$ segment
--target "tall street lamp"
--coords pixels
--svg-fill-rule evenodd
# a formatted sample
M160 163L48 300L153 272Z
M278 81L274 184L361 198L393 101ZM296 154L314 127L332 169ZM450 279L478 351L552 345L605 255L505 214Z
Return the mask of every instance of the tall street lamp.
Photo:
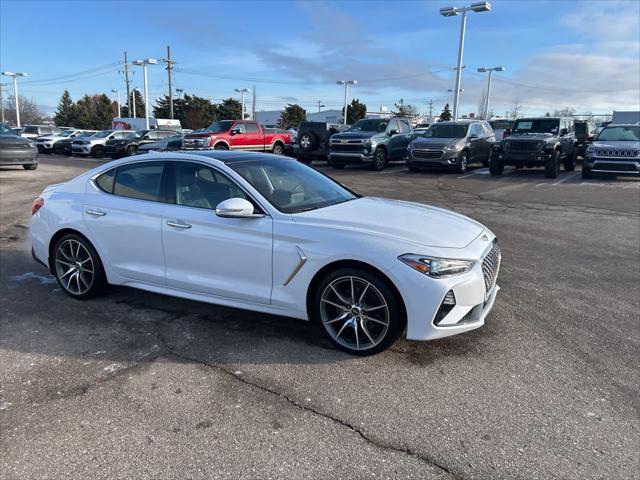
M120 91L117 89L112 89L111 91L112 93L116 93L117 97L117 104L118 118L122 117L121 116L121 108L120 95Z
M344 85L345 89L344 94L344 103L343 124L347 126L347 109L348 105L347 103L348 89L348 85L355 85L357 84L357 80L340 80L336 82L336 83L340 85Z
M149 122L149 112L148 89L147 66L150 65L154 65L159 62L155 59L146 59L144 60L133 61L134 65L141 66L143 67L144 87L145 114L146 124L146 128L148 131L150 127Z
M251 90L246 88L242 88L240 89L236 88L235 91L240 93L241 95L241 102L242 108L241 119L244 120L245 118L245 93L250 91Z
M501 65L497 67L482 67L477 69L478 72L483 73L489 72L488 79L488 83L485 100L484 111L485 114L483 119L488 120L489 112L489 102L491 87L492 74L495 70L501 72L505 70Z
M140 93L140 89L137 87L136 87L132 89L132 94L131 92L132 98L131 96L132 103L133 117L134 119L137 118L136 115L136 92Z
M445 7L440 9L440 15L447 17L456 16L462 13L460 35L458 55L456 74L456 83L454 91L453 120L457 120L458 116L459 102L459 95L461 82L462 64L467 12L471 11L477 13L489 11L491 10L491 4L486 1L472 3L470 6L460 7Z
M0 74L11 77L13 78L14 92L15 105L16 113L16 123L17 127L21 126L20 122L19 105L19 97L18 92L17 77L24 77L28 74L24 72L17 72L19 73L9 71L5 71Z

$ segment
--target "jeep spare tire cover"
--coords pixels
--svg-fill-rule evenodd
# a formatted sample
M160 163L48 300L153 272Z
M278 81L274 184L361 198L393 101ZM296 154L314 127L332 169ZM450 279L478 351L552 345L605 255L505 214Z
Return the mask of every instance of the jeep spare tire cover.
M307 151L315 149L317 145L317 136L312 132L307 131L300 136L298 141L300 145L301 149Z

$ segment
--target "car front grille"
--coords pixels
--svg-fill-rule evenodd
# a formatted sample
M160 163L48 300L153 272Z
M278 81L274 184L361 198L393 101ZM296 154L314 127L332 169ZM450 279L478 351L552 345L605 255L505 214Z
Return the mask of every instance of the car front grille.
M539 143L535 141L510 141L508 149L512 151L527 152L534 152L538 150Z
M0 149L4 150L17 151L21 151L30 150L30 144L26 142L22 143L23 142L0 142Z
M624 172L638 172L634 162L627 162L629 163L621 162L615 162L615 163L598 160L594 164L593 169L598 170L604 170Z
M482 261L482 267L487 296L491 292L495 285L497 280L497 276L501 259L501 251L497 239L495 239L492 248Z
M429 160L442 158L444 151L442 150L430 150L414 149L412 153L413 157L420 159L429 159Z
M331 151L340 152L358 152L358 153L363 151L363 146L360 140L356 142L343 144L341 143L331 143L330 148Z
M639 156L640 152L639 150L625 150L603 149L595 149L591 152L596 156L611 157L622 157L631 158Z

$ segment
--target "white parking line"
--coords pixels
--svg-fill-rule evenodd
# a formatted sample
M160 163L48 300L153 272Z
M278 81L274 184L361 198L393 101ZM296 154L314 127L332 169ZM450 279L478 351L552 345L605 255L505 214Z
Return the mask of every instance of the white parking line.
M555 186L565 182L570 179L575 177L582 174L580 173L582 172L576 172L572 174L567 176L561 180L551 184L551 185Z
M458 176L457 178L464 178L469 177L475 175L485 175L490 173L488 168L482 168L469 173Z
M395 169L388 169L384 171L378 172L376 173L384 174L395 173L399 173L404 171L408 171L408 168L406 167L401 167L403 168Z

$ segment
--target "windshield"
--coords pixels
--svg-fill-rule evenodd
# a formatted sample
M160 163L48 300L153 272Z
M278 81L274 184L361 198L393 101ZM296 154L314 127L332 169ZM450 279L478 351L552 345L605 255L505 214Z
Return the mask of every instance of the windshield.
M229 120L227 121L220 121L214 122L207 127L204 131L216 133L225 132L229 130L233 124L234 122L233 120Z
M582 135L586 133L587 133L587 124L584 122L574 122L575 130L576 135Z
M532 119L528 120L524 119L522 120L517 120L511 134L543 133L557 134L559 130L559 119Z
M468 126L466 125L450 124L433 124L423 135L423 137L428 138L465 138Z
M248 182L268 201L277 209L284 213L298 213L337 204L357 198L355 195L331 179L312 168L293 160L275 158L245 161L231 162L228 165Z
M492 129L504 129L511 128L513 124L513 120L494 120L489 122Z
M105 138L110 135L113 131L114 130L104 130L98 132L93 135L94 138Z
M139 139L143 137L148 131L141 131L137 132L132 132L128 134L125 138L128 139Z
M8 127L4 124L0 123L0 134L13 134L14 132Z
M352 126L347 130L353 132L381 132L385 131L388 125L389 121L387 120L371 119L366 120L359 120Z
M640 141L640 126L614 126L603 129L596 141L633 141L635 142Z

